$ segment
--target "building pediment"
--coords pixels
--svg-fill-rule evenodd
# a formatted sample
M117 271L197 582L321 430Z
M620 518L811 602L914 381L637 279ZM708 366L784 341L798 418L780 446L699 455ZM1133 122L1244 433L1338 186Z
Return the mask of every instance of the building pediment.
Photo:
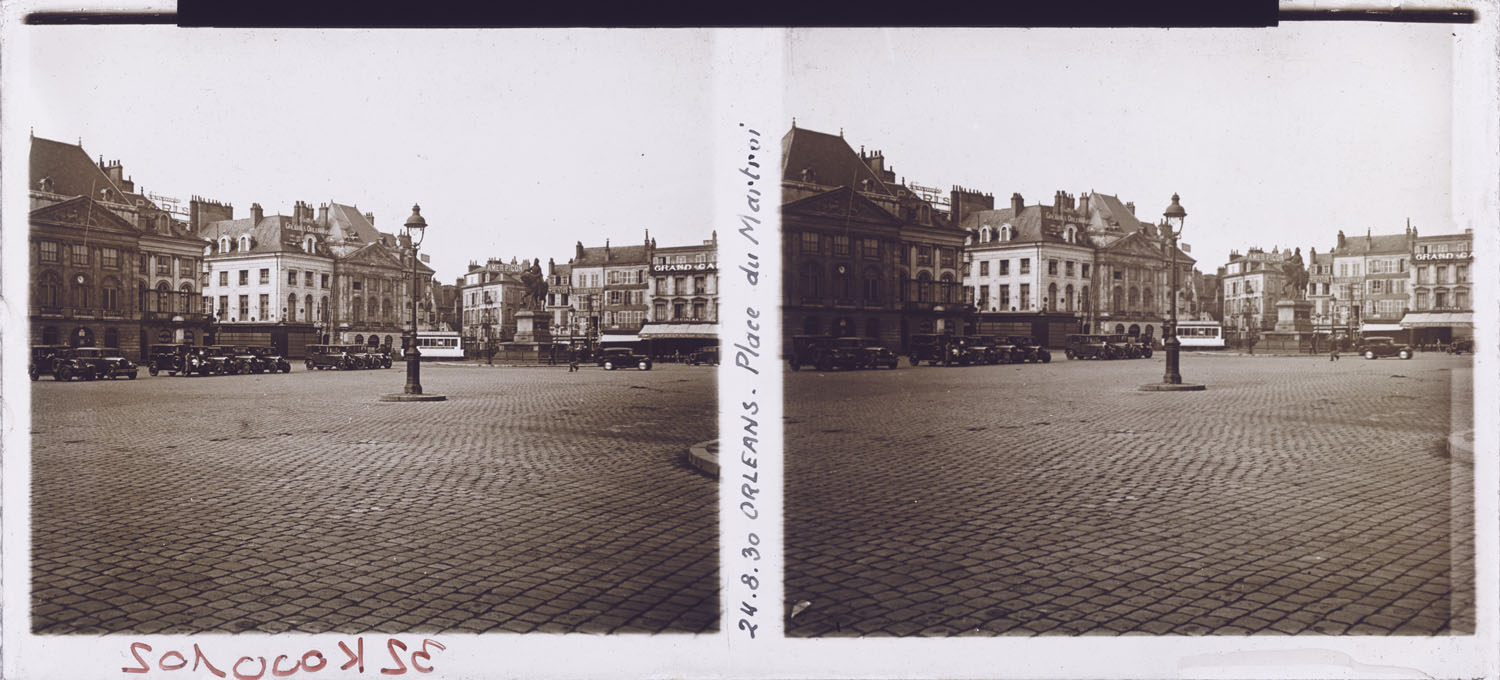
M1156 244L1150 241L1137 232L1129 235L1110 244L1103 249L1106 254L1120 256L1128 256L1145 257L1159 259L1165 255L1165 251Z
M81 196L51 205L42 207L32 211L29 217L31 222L41 222L74 227L132 236L138 236L142 233L135 225L106 208L97 204L87 197Z
M865 198L848 187L840 187L829 191L806 197L784 204L781 209L784 218L788 216L839 220L844 219L856 219L867 222L877 222L899 227L901 221L881 206Z

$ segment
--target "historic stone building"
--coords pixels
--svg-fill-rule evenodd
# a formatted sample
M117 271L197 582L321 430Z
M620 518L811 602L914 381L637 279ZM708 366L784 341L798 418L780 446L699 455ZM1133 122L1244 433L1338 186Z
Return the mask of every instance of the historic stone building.
M1134 203L1120 201L1116 196L1089 192L1079 198L1075 208L1085 222L1089 241L1095 246L1095 265L1089 282L1094 294L1083 313L1086 327L1096 332L1137 334L1160 338L1170 309L1171 273L1168 246L1157 225L1136 218ZM1178 318L1191 318L1182 310L1192 310L1197 304L1190 285L1195 259L1187 253L1184 245L1180 243L1174 258L1178 269Z
M693 245L653 247L647 294L649 309L646 322L638 333L648 352L658 356L685 356L698 349L718 342L719 287L720 281L717 257L717 235L714 231L709 239Z
M572 265L567 263L559 265L550 257L546 271L548 287L546 304L544 310L550 318L550 330L554 341L572 344L579 337L583 335L582 330L579 326L580 315L576 314L572 304Z
M30 140L29 187L30 341L35 344L115 347L128 357L141 359L151 344L162 342L202 342L211 327L197 290L202 242L192 231L191 226L136 188L119 162L92 161L82 147L33 136Z
M1076 332L1084 312L1091 307L1093 296L1091 285L1094 251L1086 236L1085 226L1070 197L1058 191L1052 206L1040 205L1025 206L1023 196L1013 193L1008 209L964 210L959 224L968 234L964 277L966 301L978 311L974 331L986 334L1031 335L1048 344L1058 344L1067 333Z
M1471 229L1459 234L1419 236L1413 227L1408 286L1410 293L1409 310L1403 317L1399 325L1411 331L1411 341L1422 344L1445 343L1460 339L1473 337L1473 234Z
M1376 235L1369 232L1363 237L1346 237L1342 231L1338 232L1336 246L1333 252L1333 294L1336 324L1345 328L1348 333L1372 333L1401 336L1400 322L1409 306L1408 272L1415 233L1409 226L1403 234Z
M782 139L782 205L783 331L786 336L809 334L868 337L902 350L913 333L958 332L970 312L962 296L961 259L966 233L897 180L893 167L887 168L882 152L855 152L842 137L793 127Z
M574 257L569 262L572 281L570 288L573 311L583 319L584 335L591 341L636 342L638 332L645 321L649 307L647 301L648 275L654 244L647 233L642 245L614 246L607 239L603 247L584 247L581 241L576 244Z
M491 257L483 266L473 262L464 276L461 291L463 303L463 338L466 347L485 349L513 339L516 331L515 313L520 311L525 292L521 277L533 263L523 261L519 262L513 257L509 263Z
M1229 335L1258 333L1273 330L1277 320L1276 302L1289 296L1283 291L1286 284L1285 267L1294 255L1293 251L1282 251L1276 246L1270 253L1254 247L1243 253L1232 251L1225 267L1224 285L1224 327Z
M399 347L411 317L411 263L394 236L375 230L372 213L360 213L356 207L330 202L314 210L310 203L296 202L292 215L265 215L259 204L252 204L249 217L234 219L231 207L195 198L192 207L196 230L206 240L207 277L203 293L219 324L218 342L269 345L293 357L302 356L306 343L330 342ZM431 268L418 262L418 277L424 284L418 314L418 330L432 329L437 317Z

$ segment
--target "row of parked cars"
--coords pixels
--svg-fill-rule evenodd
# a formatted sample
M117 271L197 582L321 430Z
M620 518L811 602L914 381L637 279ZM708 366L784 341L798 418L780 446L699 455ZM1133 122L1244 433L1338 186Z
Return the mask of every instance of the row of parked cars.
M307 370L324 370L328 369L347 370L389 368L394 364L388 347L370 346L355 344L320 344L307 346L307 354L305 365Z
M31 347L28 369L29 378L35 382L43 375L50 375L59 381L129 378L136 379L139 366L119 354L118 350L107 348L85 347L76 348L59 345L40 345Z
M245 345L219 345L200 347L182 344L159 344L152 347L148 356L147 365L149 373L154 376L164 372L171 376L181 375L188 376L275 373L290 373L291 364L271 348Z
M1152 340L1148 337L1134 337L1122 334L1074 334L1066 337L1064 353L1068 359L1124 359L1149 358L1153 355Z
M962 336L916 334L911 337L908 358L912 366L919 366L924 360L931 365L941 364L947 366L993 365L1003 363L1050 363L1052 354L1029 336L988 336L984 335Z

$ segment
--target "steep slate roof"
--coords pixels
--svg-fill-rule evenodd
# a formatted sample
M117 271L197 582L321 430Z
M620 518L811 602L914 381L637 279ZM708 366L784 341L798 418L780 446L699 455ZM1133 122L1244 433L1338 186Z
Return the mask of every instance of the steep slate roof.
M1116 196L1090 192L1089 197L1090 210L1098 213L1101 219L1106 225L1115 226L1124 231L1130 232L1139 231L1144 225L1152 237L1156 236L1155 225L1143 222L1136 217Z
M1071 245L1088 245L1085 230L1080 227L1078 234L1080 243L1069 244L1063 239L1061 230L1055 233L1043 230L1044 216L1056 211L1053 207L1043 205L1023 206L1020 217L1015 216L1013 209L1008 207L1003 209L976 211L964 216L960 225L964 229L974 234L977 240L981 226L987 225L998 234L998 230L1001 225L1009 223L1015 231L1011 240L1003 242L991 241L991 244L1002 243L1007 244L1037 242L1059 243ZM990 244L981 244L976 240L974 246L982 246Z
M215 242L222 236L230 237L232 244L232 252L239 253L237 239L247 231L251 234L252 245L249 253L258 254L282 252L303 252L301 248L301 239L306 230L294 228L292 218L281 215L263 216L259 224L251 225L252 217L211 222L203 227L200 236L206 240Z
M610 246L608 250L609 256L606 261L606 247L584 247L582 258L574 258L571 267L599 266L609 264L640 264L649 263L650 259L645 245L635 245L631 246Z
M330 201L328 215L330 239L337 241L356 241L366 243L383 242L388 246L395 246L395 241L392 237L377 230L355 206L349 206Z
M1410 243L1406 234L1392 234L1394 235L1354 236L1345 238L1345 247L1336 249L1335 253L1340 256L1345 256L1375 254L1392 254L1410 251Z
M87 195L97 199L100 189L109 188L123 198L125 194L121 187L112 182L80 146L32 136L30 154L30 180L29 189L38 189L41 178L48 177L53 181L53 193L71 196Z
M782 180L802 182L802 170L807 169L813 173L812 183L828 186L847 186L860 190L860 180L871 180L869 192L894 196L896 192L861 159L842 137L800 128L793 126L782 139Z

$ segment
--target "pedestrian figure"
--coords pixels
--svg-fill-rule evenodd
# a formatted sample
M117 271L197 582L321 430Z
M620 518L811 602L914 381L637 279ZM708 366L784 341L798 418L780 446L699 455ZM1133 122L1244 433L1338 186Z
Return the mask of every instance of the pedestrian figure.
M569 356L569 372L574 372L579 370L579 363L578 356L576 351L570 351Z
M1333 342L1335 343L1331 343L1330 360L1331 362L1339 360L1339 351L1338 342Z

